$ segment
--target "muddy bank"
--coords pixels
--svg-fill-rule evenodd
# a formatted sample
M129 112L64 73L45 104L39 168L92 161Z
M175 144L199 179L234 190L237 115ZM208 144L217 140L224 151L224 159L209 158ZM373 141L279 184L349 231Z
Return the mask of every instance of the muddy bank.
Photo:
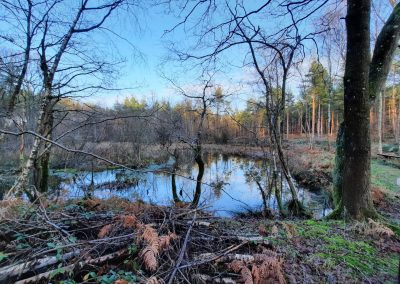
M334 158L335 154L333 150L329 151L317 148L311 149L306 145L286 145L285 150L288 158L288 165L293 176L300 185L307 188L312 191L325 190L329 191L333 180L332 174L334 169Z

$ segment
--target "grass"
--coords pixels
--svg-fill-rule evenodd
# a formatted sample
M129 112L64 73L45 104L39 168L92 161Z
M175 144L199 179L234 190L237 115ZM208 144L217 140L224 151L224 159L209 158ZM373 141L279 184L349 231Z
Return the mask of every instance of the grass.
M305 242L310 242L315 244L313 251L306 258L306 262L319 263L324 268L333 270L340 266L351 275L360 278L374 276L377 272L396 277L398 270L398 255L391 253L384 254L380 253L374 242L363 237L359 237L351 234L348 230L345 230L346 224L342 221L322 221L308 220L297 224L297 230L300 236L305 239Z
M372 160L371 165L371 179L372 185L378 187L386 189L391 192L400 193L400 187L397 183L397 179L400 178L400 169L393 167L389 165L385 164L385 162L380 160Z

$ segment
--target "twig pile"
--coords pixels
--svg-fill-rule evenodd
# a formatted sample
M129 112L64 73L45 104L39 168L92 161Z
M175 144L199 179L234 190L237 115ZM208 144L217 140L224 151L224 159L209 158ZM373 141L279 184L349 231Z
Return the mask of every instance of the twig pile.
M206 214L199 209L154 206L118 199L105 200L107 201L89 200L69 203L62 206L40 202L34 205L28 205L19 201L15 203L17 207L8 205L11 214L4 214L0 223L0 283L44 283L67 280L71 283L147 283L151 284L166 283L286 283L282 270L282 260L272 251L272 247L260 236L236 235L219 225L219 219Z

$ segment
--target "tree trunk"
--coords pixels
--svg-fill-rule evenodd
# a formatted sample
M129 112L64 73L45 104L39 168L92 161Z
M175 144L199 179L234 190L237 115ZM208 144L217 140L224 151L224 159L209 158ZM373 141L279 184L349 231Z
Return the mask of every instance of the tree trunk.
M287 112L286 121L287 126L286 124L286 137L288 141L289 139L290 130L289 127L289 120L290 112L288 108Z
M343 183L342 189L343 197L343 203L345 214L353 219L362 219L374 215L374 210L370 190L370 158L371 154L370 141L370 132L369 111L370 107L369 94L369 70L370 46L370 18L371 0L348 0L346 21L347 33L347 42L346 63L344 79L344 156Z
M381 155L382 153L382 127L383 109L383 96L382 92L380 92L379 97L378 114L378 151Z
M25 165L22 170L11 189L4 195L4 199L12 198L13 194L19 194L25 192L30 196L27 186L29 174L33 167L38 157L39 150L42 143L41 138L37 136L35 136L33 144L28 158ZM44 121L46 120L46 116L47 110L50 104L51 96L50 91L46 91L43 97L41 107L39 113L39 117L37 122L36 131L39 135L43 135L44 131Z
M316 107L315 98L315 94L313 94L312 97L312 113L311 130L311 147L313 147L314 143L315 126Z
M385 88L382 94L382 102L383 100L382 109L382 142L383 142L385 138L386 126L386 91Z
M44 149L46 149L44 153L34 161L33 172L34 185L39 192L47 192L48 188L49 169L50 155L50 151L51 143L44 143ZM44 136L48 139L52 140L52 131L54 119L53 115L52 110L48 110L48 114L46 116L44 124L45 131Z
M300 137L303 133L303 114L302 110L300 110L299 119L299 129L300 129L299 131Z
M198 166L198 174L196 180L196 186L193 199L191 206L195 208L198 206L200 199L201 193L202 179L204 174L205 166L204 162L201 155L201 150L200 148L197 152L195 159L196 163Z
M393 135L397 143L398 134L397 133L397 106L396 104L395 89L393 84L392 89L392 100L391 104L392 110L392 117L391 121L392 123Z
M321 108L321 119L320 126L321 128L320 131L322 137L324 134L324 115L323 108Z
M321 131L321 108L320 101L318 98L318 111L317 126L317 135L319 139L321 135L320 129Z
M397 130L398 128L397 135L398 133L397 141L396 141L398 145L398 153L400 153L400 104L399 102L398 108L397 123Z

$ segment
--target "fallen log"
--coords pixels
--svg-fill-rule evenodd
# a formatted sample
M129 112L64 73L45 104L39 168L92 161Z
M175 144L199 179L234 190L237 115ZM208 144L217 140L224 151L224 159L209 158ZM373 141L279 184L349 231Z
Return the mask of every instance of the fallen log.
M381 156L385 158L396 158L400 159L400 156L392 154L379 153L376 155Z
M80 254L81 250L75 250L75 251L67 253L59 257L55 256L48 257L37 260L29 261L21 264L15 265L11 265L4 267L0 269L0 283L2 283L8 279L15 277L19 275L22 275L29 271L35 271L48 266L53 265L61 261L65 261L71 258Z
M74 269L81 269L85 266L89 265L100 264L106 261L114 259L120 257L125 254L127 253L127 249L123 249L114 253L108 254L95 259L85 260L87 261L81 261L77 263L69 265L49 271L39 274L35 276L20 280L14 283L15 284L22 284L35 283L39 281L52 279L50 278L57 273L59 274L63 274L73 272Z
M203 261L210 260L214 259L215 261L222 262L230 262L234 260L237 260L247 262L253 262L255 259L253 255L241 254L228 254L218 257L218 254L214 253L204 253L199 255L195 258L195 259L199 261Z

